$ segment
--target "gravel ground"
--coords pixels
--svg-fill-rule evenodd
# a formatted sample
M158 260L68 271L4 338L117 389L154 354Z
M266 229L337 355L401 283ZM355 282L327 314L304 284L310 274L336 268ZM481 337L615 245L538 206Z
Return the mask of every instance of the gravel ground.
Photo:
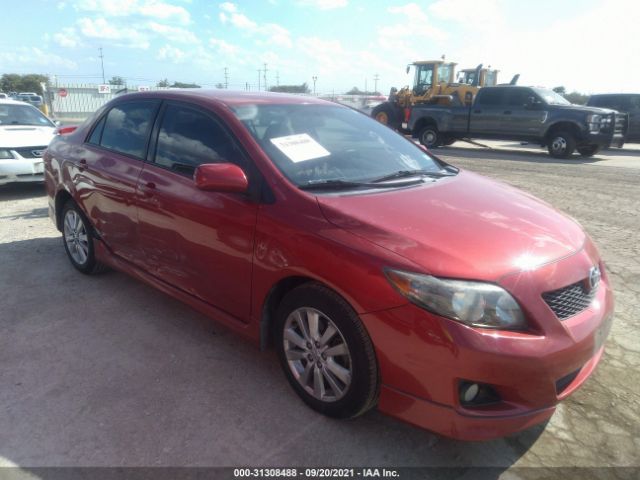
M617 301L615 321L602 363L586 384L559 407L549 423L511 437L482 443L458 443L406 425L374 412L354 421L334 421L313 413L297 399L286 383L272 352L262 353L180 303L115 271L88 278L74 271L66 259L59 235L47 217L46 199L40 186L15 185L0 187L0 286L2 294L0 319L0 465L40 466L327 465L449 466L462 467L490 466L511 472L510 478L535 477L539 475L511 467L640 466L640 330L636 313L640 307L640 169L552 161L546 156L448 148L438 153L456 165L508 182L540 197L579 220L598 244L612 277Z

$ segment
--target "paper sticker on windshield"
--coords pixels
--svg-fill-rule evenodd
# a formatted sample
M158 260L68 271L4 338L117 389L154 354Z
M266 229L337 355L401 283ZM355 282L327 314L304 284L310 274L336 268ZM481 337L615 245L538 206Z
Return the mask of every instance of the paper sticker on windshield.
M273 144L293 162L296 163L319 158L329 156L330 152L312 138L312 137L305 133L269 139Z

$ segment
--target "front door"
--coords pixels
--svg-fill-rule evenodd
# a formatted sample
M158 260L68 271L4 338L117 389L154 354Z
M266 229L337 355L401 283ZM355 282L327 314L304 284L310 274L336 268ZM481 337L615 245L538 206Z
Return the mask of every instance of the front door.
M530 88L510 87L507 92L503 104L501 122L501 129L505 136L521 139L530 138L540 138L543 130L543 124L547 117L546 104L542 103L531 103L531 98L539 100L537 96Z
M249 319L253 244L258 207L257 202L245 194L202 191L195 186L192 175L198 165L205 163L234 162L243 168L252 182L248 160L230 134L210 112L191 105L177 102L168 102L161 112L157 130L153 136L157 138L155 150L139 177L138 192L140 242L145 264L145 269L162 280L244 321Z

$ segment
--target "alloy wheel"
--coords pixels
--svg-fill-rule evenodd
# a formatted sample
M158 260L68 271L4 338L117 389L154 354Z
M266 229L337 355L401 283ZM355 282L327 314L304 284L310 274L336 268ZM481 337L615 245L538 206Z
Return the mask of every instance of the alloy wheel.
M307 307L303 307L295 310L287 317L284 328L283 342L287 363L296 381L313 397L324 402L335 402L344 396L350 387L352 379L352 362L349 348L342 334L334 322L326 315L315 309Z
M85 225L79 214L73 210L67 210L64 220L64 238L69 254L78 265L84 265L88 259L89 253L89 241Z

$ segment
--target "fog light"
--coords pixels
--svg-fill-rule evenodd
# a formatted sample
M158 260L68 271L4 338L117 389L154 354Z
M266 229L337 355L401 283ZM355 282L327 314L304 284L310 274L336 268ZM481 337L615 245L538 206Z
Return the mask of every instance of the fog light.
M459 399L462 406L469 407L476 407L496 403L501 401L500 396L492 386L485 384L476 383L471 381L463 380L459 382Z
M479 387L476 383L469 384L462 386L461 391L461 398L464 403L471 403L476 397L479 391Z

